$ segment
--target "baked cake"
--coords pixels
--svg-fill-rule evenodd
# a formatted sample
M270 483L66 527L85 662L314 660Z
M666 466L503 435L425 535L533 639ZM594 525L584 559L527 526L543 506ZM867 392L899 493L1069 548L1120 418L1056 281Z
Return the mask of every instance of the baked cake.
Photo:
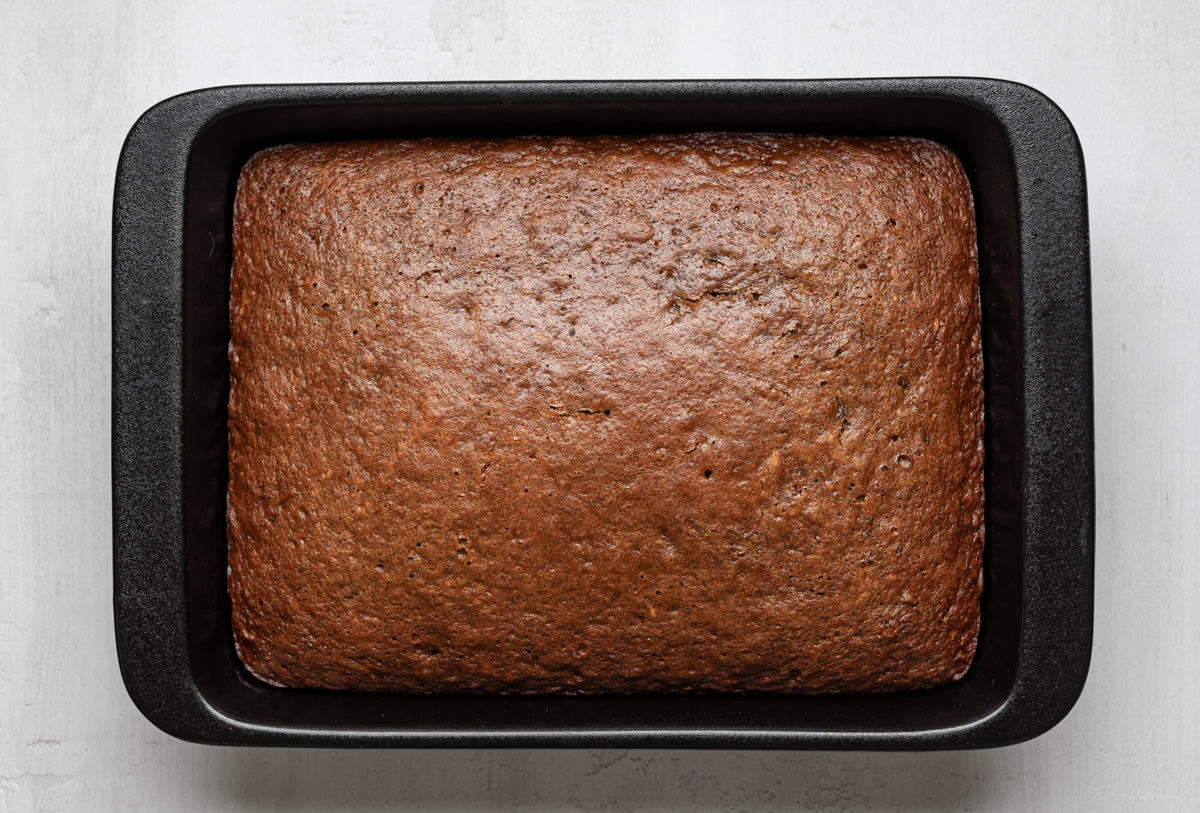
M229 399L228 581L237 651L251 673L274 685L363 691L539 693L744 691L875 692L930 687L960 678L971 663L979 630L983 531L983 397L976 239L970 183L954 153L931 141L704 133L680 135L417 140L288 145L258 152L242 170L235 201Z

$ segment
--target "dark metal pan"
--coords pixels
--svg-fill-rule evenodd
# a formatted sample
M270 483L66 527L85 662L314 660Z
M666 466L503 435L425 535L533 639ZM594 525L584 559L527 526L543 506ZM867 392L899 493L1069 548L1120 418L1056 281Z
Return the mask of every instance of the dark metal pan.
M928 749L985 747L1017 742L1047 731L1069 711L1084 685L1091 651L1094 535L1093 428L1089 253L1083 160L1077 136L1059 107L1029 87L995 80L953 78L865 80L416 84L225 87L183 94L152 107L134 126L121 153L114 204L113 351L114 602L118 653L126 686L138 707L159 727L186 740L230 744L342 746L521 746ZM240 167L255 150L285 142L432 135L697 131L726 130L921 136L944 142L959 154L971 179L977 208L984 329L986 408L986 553L982 629L976 661L961 682L933 690L874 696L721 695L497 696L365 694L278 689L250 677L234 652L226 584L225 510L228 301L233 196Z

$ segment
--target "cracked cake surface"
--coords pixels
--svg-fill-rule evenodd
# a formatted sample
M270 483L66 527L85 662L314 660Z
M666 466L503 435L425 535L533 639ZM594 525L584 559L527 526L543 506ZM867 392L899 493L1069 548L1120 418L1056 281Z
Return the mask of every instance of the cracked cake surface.
M931 141L704 133L683 135L420 140L288 145L259 152L244 166L236 193L230 315L228 579L237 652L254 676L284 686L372 691L580 692L711 691L868 692L930 687L959 678L972 661L979 626L983 535L983 398L976 240L970 185L954 153Z

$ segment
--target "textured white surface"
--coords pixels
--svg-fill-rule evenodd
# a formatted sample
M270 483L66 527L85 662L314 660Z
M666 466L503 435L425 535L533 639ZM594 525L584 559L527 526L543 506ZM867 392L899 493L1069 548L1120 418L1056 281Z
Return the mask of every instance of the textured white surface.
M1194 247L1200 169L1200 7L1189 2L889 3L529 3L246 2L138 3L3 0L0 4L0 472L0 810L374 810L384 806L453 810L491 808L768 810L1200 810L1200 545L1200 440L1195 429L1200 332L1192 323L1200 302ZM208 748L172 741L141 718L123 692L111 637L109 406L110 207L115 164L123 136L141 111L174 92L223 83L384 80L880 76L937 74L986 75L1025 81L1051 95L1071 116L1083 140L1091 194L1095 336L1098 558L1095 649L1090 680L1076 709L1061 726L1032 743L990 752L917 755L645 752L346 752Z

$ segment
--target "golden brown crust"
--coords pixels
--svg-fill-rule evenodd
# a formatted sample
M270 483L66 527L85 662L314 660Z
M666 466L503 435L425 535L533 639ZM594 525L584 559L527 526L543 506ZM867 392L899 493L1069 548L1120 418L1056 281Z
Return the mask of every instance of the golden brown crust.
M974 220L969 184L955 155L931 141L695 133L676 136L399 141L287 146L258 153L242 171L236 200L231 310L229 585L239 654L254 674L283 685L360 690L529 692L740 691L882 691L938 685L962 675L973 657L978 627L983 536L982 369Z

